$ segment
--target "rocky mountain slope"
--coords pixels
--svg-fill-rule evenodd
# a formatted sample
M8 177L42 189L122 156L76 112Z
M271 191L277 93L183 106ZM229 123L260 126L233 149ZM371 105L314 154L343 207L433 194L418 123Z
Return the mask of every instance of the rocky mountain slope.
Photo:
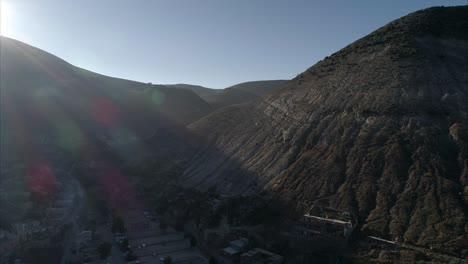
M315 201L339 208L352 210L358 215L360 228L366 233L397 240L436 247L458 252L466 242L468 230L468 205L462 194L468 194L468 7L432 8L416 12L392 22L326 58L299 75L275 93L247 104L230 106L219 110L190 125L192 131L206 138L184 173L185 184L204 190L213 187L224 193L247 194L264 189L294 206L300 212Z

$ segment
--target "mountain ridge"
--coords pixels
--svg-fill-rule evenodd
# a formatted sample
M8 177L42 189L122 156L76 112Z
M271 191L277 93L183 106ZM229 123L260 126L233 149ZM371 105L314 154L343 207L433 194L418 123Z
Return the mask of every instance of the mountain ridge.
M197 94L215 109L222 108L231 105L244 103L276 91L289 80L283 80L279 79L277 80L264 80L252 81L240 83L221 89L213 89L197 85L183 84L166 85L166 86L190 90Z
M260 81L253 81L240 83L223 89L216 93L207 94L201 97L210 104L215 109L226 107L232 105L244 103L251 101L263 96L273 93L279 89L289 81L286 80L264 80Z
M468 117L468 73L467 50L468 7L432 8L416 12L392 22L349 45L319 62L289 82L277 92L249 103L229 107L208 115L188 127L199 135L210 133L184 173L185 185L203 189L216 188L221 192L237 194L254 193L260 190L268 190L300 211L317 200L331 206L356 212L362 231L374 235L438 248L451 247L448 251L456 253L463 245L463 236L468 232L466 203L460 195L468 183L468 157L466 136ZM224 160L215 156L217 150L240 163L245 173L238 176ZM458 131L464 137L453 137L453 130Z
M148 93L156 93L163 97L163 101L154 103L153 107L180 123L188 124L211 112L211 107L197 95L191 91L171 88L161 85L155 85L103 75L74 66L54 55L16 40L10 39L2 36L2 76L2 90L6 91L12 87L20 87L35 93L34 89L51 89L60 92L64 90L75 90L80 89L84 92L95 93L103 92L112 97L120 103L125 104L125 96L142 97L143 95L151 98Z

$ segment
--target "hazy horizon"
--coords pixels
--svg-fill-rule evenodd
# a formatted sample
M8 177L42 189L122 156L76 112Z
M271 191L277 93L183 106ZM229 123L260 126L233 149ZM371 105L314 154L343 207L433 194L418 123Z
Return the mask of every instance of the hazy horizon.
M17 0L1 0L1 34L47 51L75 65L101 74L143 82L166 84L184 83L214 88L223 88L239 83L248 81L278 79L291 79L318 61L393 20L422 8L444 5L464 5L467 1L413 1L408 3L403 1L379 3L372 1L347 2L297 1L247 1L225 2L209 0L201 2L183 1L155 1L150 3L141 1L70 1L48 0L41 1Z

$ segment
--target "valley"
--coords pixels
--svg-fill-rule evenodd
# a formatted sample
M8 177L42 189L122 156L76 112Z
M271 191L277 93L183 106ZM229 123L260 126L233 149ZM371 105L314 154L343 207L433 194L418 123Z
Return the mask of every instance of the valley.
M47 52L7 37L1 37L1 88L0 263L142 263L465 263L468 253L468 6L423 9L393 21L325 58L290 80L267 80L242 83L222 89L212 89L198 85L141 83L102 75L76 67Z

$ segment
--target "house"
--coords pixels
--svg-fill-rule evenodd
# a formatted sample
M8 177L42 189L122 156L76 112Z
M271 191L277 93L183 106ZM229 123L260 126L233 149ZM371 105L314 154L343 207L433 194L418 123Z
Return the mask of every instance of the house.
M230 242L230 247L236 249L240 251L244 251L247 248L249 240L245 238L240 238L242 239L235 240Z
M241 263L244 264L261 264L265 263L272 264L281 264L283 261L283 257L281 256L266 250L258 248L249 251L241 255Z
M231 260L235 260L239 259L241 254L247 249L248 243L248 239L244 238L240 238L242 239L235 240L230 242L228 247L224 248L221 252L222 255L227 258Z
M198 263L203 264L208 263L208 260L196 249L192 248L190 249L189 249L167 253L160 254L157 256L159 259L160 263L164 263L164 260L170 257L172 261L172 263Z
M15 235L5 230L0 229L0 242L5 241L12 240L15 236Z
M314 204L312 207L300 220L295 223L291 223L289 232L284 233L285 238L288 242L290 247L300 252L309 253L315 251L333 251L345 248L352 233L357 224L357 218L350 212L335 209Z
M241 251L233 248L231 247L226 247L221 251L221 255L231 260L235 260L239 258L241 254Z
M79 238L77 239L81 242L84 242L91 241L93 236L92 231L86 230L88 231L83 231L79 234Z
M40 230L41 229L40 226L41 226L39 221L34 220L34 221L25 222L23 223L19 223L13 224L13 228L18 235L22 235L31 234Z
M132 240L130 240L130 245L132 248L145 247L147 246L159 244L172 242L179 241L184 241L185 239L183 234L171 233L173 234L169 234L155 237L150 237Z
M186 240L180 240L182 241L177 241L153 245L149 245L142 248L137 248L133 250L134 254L140 257L151 255L156 256L162 254L180 251L191 248L190 243Z

